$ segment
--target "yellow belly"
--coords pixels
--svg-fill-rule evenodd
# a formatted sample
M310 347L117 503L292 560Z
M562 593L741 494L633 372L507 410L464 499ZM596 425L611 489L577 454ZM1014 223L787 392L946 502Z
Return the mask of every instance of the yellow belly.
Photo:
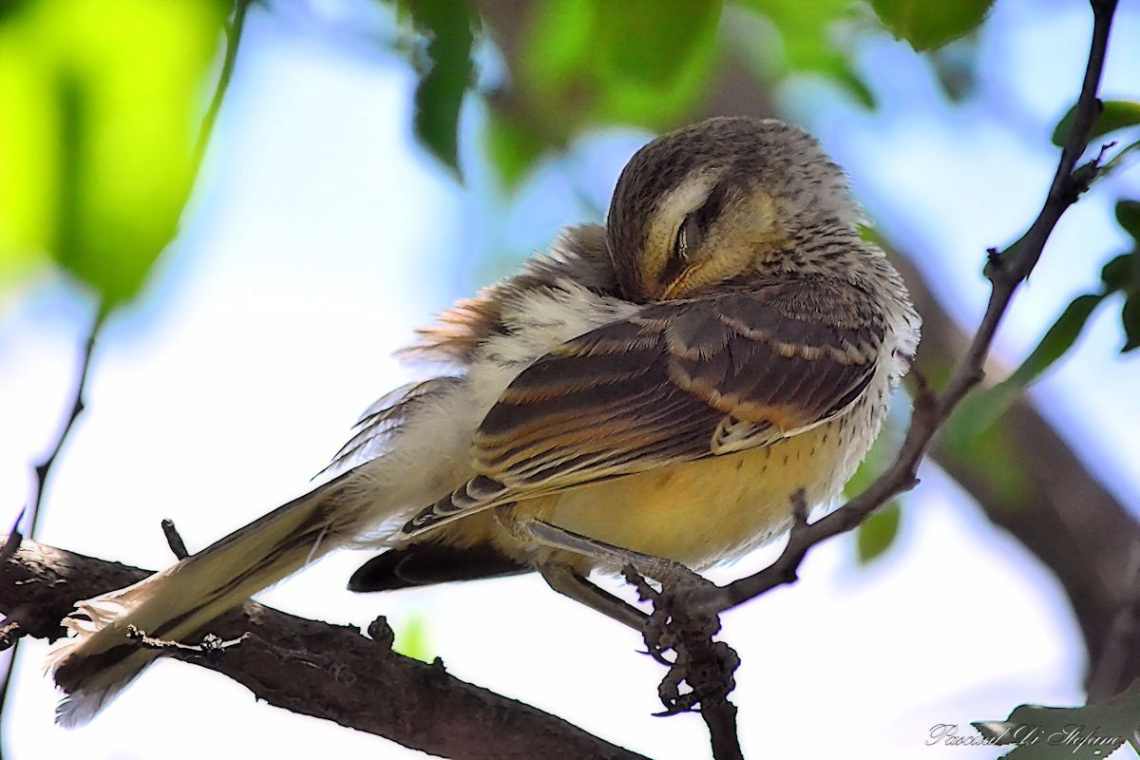
M566 529L617 546L679 561L698 570L737 556L779 534L789 526L795 494L802 488L809 507L833 499L864 452L852 452L844 440L848 431L836 421L770 446L683 464L576 488L566 492L517 504L513 509L535 516ZM496 541L504 549L518 549Z

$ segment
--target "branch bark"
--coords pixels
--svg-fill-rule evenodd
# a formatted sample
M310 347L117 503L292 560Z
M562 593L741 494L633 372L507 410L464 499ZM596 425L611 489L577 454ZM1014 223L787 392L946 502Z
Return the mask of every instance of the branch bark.
M1094 664L1101 661L1110 642L1116 618L1136 601L1135 573L1130 572L1140 540L1140 525L1120 502L1090 473L1059 433L1026 398L1020 398L969 451L956 448L937 438L929 456L969 494L992 522L1024 545L1060 581L1083 634L1091 678ZM919 311L924 317L923 337L915 367L929 378L943 373L953 357L965 355L968 339L932 294L920 274L906 257L895 255L892 260L904 275ZM1122 692L1140 673L1140 631L1136 631L1124 649L1134 654L1125 658L1109 680L1090 690L1090 699Z
M391 738L409 731L420 750L454 752L456 757L638 757L607 744L554 717L452 678L441 668L398 657L352 629L305 621L250 602L242 611L217 622L219 635L250 632L249 640L214 663L193 660L239 680L269 702ZM1080 463L1050 425L1025 401L1015 405L1001 422L1011 446L1009 456L1030 474L1024 492L1004 494L971 459L934 441L932 456L978 500L994 522L1010 530L1059 576L1081 622L1092 661L1099 662L1107 646L1140 653L1140 646L1121 645L1120 621L1135 607L1135 573L1126 573L1140 540L1140 527ZM796 529L785 555L761 582L738 587L717 603L731 606L792 578L799 562L813 544L853 527L885 499L914 483L914 469L955 404L978 379L997 326L1016 288L1033 267L1056 220L1080 192L1073 172L1091 122L1100 67L1095 40L1081 107L1048 201L1034 226L991 273L995 290L982 329L971 345L915 277L907 277L927 323L919 369L951 357L967 357L941 397L919 395L928 412L921 412L888 479L829 518ZM27 635L54 636L73 602L139 580L146 571L55 550L27 540L21 551L0 567L0 606ZM1094 0L1099 40L1106 43L1115 1ZM1134 655L1119 668L1116 683L1124 685L1140 672L1140 660ZM386 695L385 705L361 704L361 696Z
M1083 464L1056 428L1041 415L1030 400L1022 397L992 427L992 441L999 450L989 448L958 452L936 437L929 456L968 493L993 523L1012 534L1057 577L1067 596L1084 636L1091 677L1094 664L1102 660L1120 614L1135 605L1137 591L1132 572L1133 553L1140 544L1140 524ZM910 256L887 246L889 256L907 283L923 321L923 335L915 365L919 375L940 379L959 363L969 348L970 338L933 293ZM697 117L736 114L769 117L779 114L772 97L772 85L756 75L754 67L729 54L716 77L716 85ZM500 0L479 0L480 10L489 31L514 70L522 53L534 3L519 4ZM1117 693L1140 674L1140 636L1137 632L1135 645L1124 649L1139 654L1127 658L1107 691ZM1016 489L1006 479L996 477L998 470L1017 475ZM997 373L1004 368L991 357L987 366Z
M333 625L292 616L254 602L249 603L211 624L211 632L225 639L246 638L216 658L175 651L170 655L222 673L250 689L259 699L294 712L330 720L438 756L479 760L510 758L644 760L643 756L601 740L560 718L453 677L439 660L429 665L392 652L382 618L369 629L375 638L365 638L355 627ZM149 571L60 550L25 538L13 556L0 564L0 609L28 635L48 639L61 635L60 621L71 611L74 602L129 585L149 575Z
M1092 0L1094 26L1088 62L1071 132L1063 150L1048 196L1036 219L1024 235L1003 253L991 251L985 271L992 284L990 303L974 337L941 393L935 395L921 383L915 397L915 410L903 444L894 462L868 489L836 511L811 524L799 523L793 528L785 551L769 568L724 586L718 593L709 594L703 602L713 609L723 611L796 579L796 570L812 546L855 527L881 505L917 484L917 468L936 435L964 396L984 378L984 369L996 332L1016 291L1035 267L1058 220L1098 175L1098 158L1078 168L1076 164L1088 147L1090 132L1101 110L1097 95L1117 0Z
M1090 472L1055 426L1042 416L1030 399L1022 397L991 426L990 447L960 452L936 437L928 456L963 488L994 524L1009 532L1051 571L1064 589L1083 634L1089 666L1090 700L1100 699L1123 690L1140 675L1140 625L1124 629L1132 632L1122 641L1118 619L1129 616L1140 598L1133 569L1134 554L1140 545L1140 525L1125 506ZM926 276L912 263L915 258L880 241L906 282L923 321L923 333L915 365L918 374L930 378L945 378L967 353L971 339L926 284ZM748 67L729 58L702 116L744 113L762 118L777 115L770 89ZM1097 668L1111 650L1123 651L1116 668ZM996 375L1006 370L992 355L986 367ZM1094 669L1113 674L1093 683ZM1009 474L1017 476L1012 488Z
M1084 635L1089 661L1089 694L1092 701L1119 692L1140 675L1140 626L1125 623L1140 619L1140 593L1135 566L1140 545L1140 525L1081 462L1055 428L1023 397L990 429L1001 450L957 451L933 436L965 392L981 377L996 327L1015 289L1036 263L1055 222L1091 177L1073 177L1074 167L1087 146L1087 134L1097 114L1096 91L1116 1L1091 0L1096 23L1078 114L1051 187L1049 198L1026 237L1013 247L1015 256L994 281L994 294L980 335L972 342L926 286L924 278L905 256L891 255L909 285L924 322L924 334L916 364L916 376L945 377L953 366L969 370L937 401L920 396L930 407L924 440L903 455L912 462L892 474L894 492L912 485L918 460L929 450L932 458L972 496L995 524L1009 531L1053 572L1065 590ZM740 62L727 58L700 116L743 113L763 117L775 114L770 87ZM796 567L813 543L857 526L887 495L881 492L858 501L814 533L797 532L782 560L748 591L738 586L734 591L741 601L765 587L794 580ZM530 7L493 0L480 0L479 4L490 31L514 70L524 45ZM995 476L999 468L1019 475L1016 489Z

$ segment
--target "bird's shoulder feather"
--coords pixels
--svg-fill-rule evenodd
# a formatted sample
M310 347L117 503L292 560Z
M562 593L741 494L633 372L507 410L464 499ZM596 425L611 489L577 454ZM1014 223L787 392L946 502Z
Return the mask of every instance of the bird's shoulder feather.
M470 511L554 493L589 482L640 472L673 462L687 461L763 445L800 433L843 413L861 396L873 376L887 327L871 296L837 279L814 277L771 281L697 299L653 304L562 344L519 373L483 420L473 440L472 457L478 478L420 513L404 530L415 534Z

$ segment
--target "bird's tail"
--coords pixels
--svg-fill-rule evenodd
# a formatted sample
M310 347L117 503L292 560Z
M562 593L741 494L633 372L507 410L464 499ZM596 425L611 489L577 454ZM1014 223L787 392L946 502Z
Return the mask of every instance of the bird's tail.
M253 594L285 578L313 560L350 539L356 503L351 491L353 472L349 472L241 528L198 553L131 586L77 603L77 611L63 623L74 633L70 639L52 653L48 662L58 686L67 693L57 712L57 723L69 727L80 726L92 718L158 655L127 636L129 625L153 639L176 640L191 635Z

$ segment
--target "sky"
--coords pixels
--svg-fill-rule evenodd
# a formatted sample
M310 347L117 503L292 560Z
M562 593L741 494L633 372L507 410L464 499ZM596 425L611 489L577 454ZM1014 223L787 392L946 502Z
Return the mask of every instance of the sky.
M597 134L541 168L516 199L502 197L478 154L479 105L464 110L464 188L457 184L411 138L412 75L399 58L343 37L363 17L357 3L311 2L311 13L252 11L237 70L193 201L145 296L109 322L95 356L85 415L55 469L37 538L54 546L154 569L172 563L158 521L173 518L192 552L300 493L346 438L352 421L377 396L427 368L401 367L389 356L434 314L491 279L502 265L548 243L561 226L585 219L605 202L624 161L648 136L632 131ZM723 636L743 658L736 694L746 755L983 758L995 753L926 743L935 724L1002 718L1021 702L1068 705L1082 702L1081 636L1056 583L1015 541L998 531L934 467L924 467L922 486L906 497L901 538L880 562L859 568L848 537L813 549L796 587L781 588L725 616ZM907 47L882 37L861 48L858 64L882 102L869 114L807 80L782 93L788 112L814 130L850 174L857 193L888 234L910 250L964 323L977 322L988 294L979 268L985 248L1013 240L1038 210L1056 161L1046 136L1077 92L1089 28L1083 3L1001 0L980 42L982 69L994 73L968 106L950 107ZM397 627L424 620L432 647L454 675L549 710L609 740L659 759L706 756L706 731L698 717L654 718L661 667L640 654L636 635L553 593L535 576L366 597L347 593L343 584L364 554L340 552L258 597L295 614L363 626L382 613ZM160 661L87 728L66 732L50 722L58 696L40 670L47 645L25 642L5 720L10 760L84 754L90 758L311 757L313 749L383 758L423 756L381 739L258 704L245 689L201 668ZM88 313L67 284L48 276L0 311L0 522L10 523L30 486L30 467L54 440ZM1068 358L1033 392L1037 402L1127 505L1140 506L1139 363L1119 356L1120 330L1106 307ZM1095 286L1101 264L1125 245L1110 219L1115 196L1140 196L1140 173L1134 168L1091 192L1060 224L1031 283L1018 297L997 342L1011 362L1024 355L1072 297ZM1137 93L1140 59L1140 13L1126 1L1109 58L1104 93ZM761 567L779 550L769 547L711 575L723 582Z

